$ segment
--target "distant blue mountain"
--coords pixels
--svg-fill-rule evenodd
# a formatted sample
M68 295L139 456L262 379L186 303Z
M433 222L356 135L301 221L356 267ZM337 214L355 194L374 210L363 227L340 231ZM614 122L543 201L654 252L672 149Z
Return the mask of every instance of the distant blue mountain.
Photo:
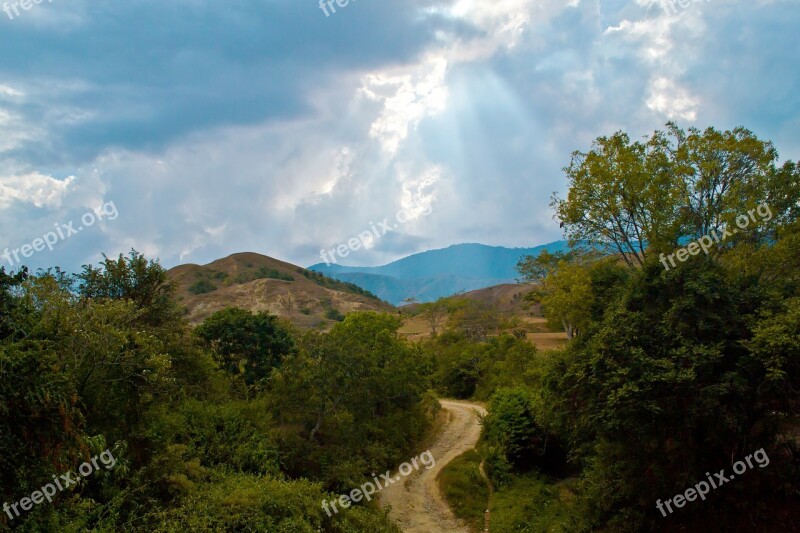
M441 249L418 253L383 266L373 267L350 267L337 264L328 265L321 263L308 268L339 280L353 283L396 305L411 297L421 302L431 301L463 291L469 291L506 283L514 283L518 275L515 267L521 258L528 255L536 256L543 250L553 253L570 249L565 240L531 248L515 248L495 247L479 244L460 244Z

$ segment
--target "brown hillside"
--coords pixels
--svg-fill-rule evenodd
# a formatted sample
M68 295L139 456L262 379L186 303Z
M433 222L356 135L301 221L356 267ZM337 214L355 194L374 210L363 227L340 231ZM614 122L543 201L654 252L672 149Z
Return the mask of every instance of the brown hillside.
M532 291L534 287L528 284L503 284L464 293L463 297L476 300L504 313L511 313L521 316L536 314L540 314L538 305L531 308L529 303L525 301L525 297Z
M539 305L530 307L530 303L525 301L525 296L531 292L534 287L528 284L501 284L460 294L459 297L475 300L502 313L513 314L519 316L523 316L540 315ZM419 304L413 304L402 307L403 311L414 315Z
M179 303L186 307L190 323L198 324L213 313L228 307L240 307L254 312L265 311L288 319L300 328L326 328L333 324L337 313L343 315L353 311L373 311L392 312L394 308L354 286L337 281L288 263L255 253L238 253L203 266L192 264L182 265L169 270L168 275L177 283L177 295Z
M564 331L554 331L549 328L541 314L541 308L538 304L532 306L524 298L535 288L530 284L503 284L468 292L457 296L479 302L485 307L508 318L513 317L518 318L518 323L513 329L519 331L524 331L528 339L542 351L561 348L565 346L567 341ZM402 307L402 313L406 317L400 333L412 340L421 340L431 335L431 328L423 316L419 315L419 304L412 304Z

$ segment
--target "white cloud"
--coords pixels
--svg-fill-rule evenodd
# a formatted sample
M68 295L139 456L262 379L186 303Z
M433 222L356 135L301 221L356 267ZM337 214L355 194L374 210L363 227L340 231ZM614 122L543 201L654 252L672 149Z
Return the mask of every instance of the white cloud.
M369 74L365 76L361 91L368 99L380 102L383 106L383 112L373 123L370 130L370 136L379 140L385 152L393 156L397 153L401 143L407 138L410 128L415 127L424 118L445 110L448 92L445 83L447 60L436 54L432 54L413 65Z
M0 177L0 207L6 208L16 201L31 204L38 208L45 207L49 208L60 207L64 196L68 193L70 186L76 178L72 175L64 180L59 180L35 172L25 175Z
M680 86L675 82L667 78L660 77L652 80L649 86L649 94L646 103L648 108L664 115L670 119L681 120L695 121L697 117L697 109L700 102L698 98L692 96L688 90Z
M7 85L0 84L0 98L15 98L20 97L26 94Z

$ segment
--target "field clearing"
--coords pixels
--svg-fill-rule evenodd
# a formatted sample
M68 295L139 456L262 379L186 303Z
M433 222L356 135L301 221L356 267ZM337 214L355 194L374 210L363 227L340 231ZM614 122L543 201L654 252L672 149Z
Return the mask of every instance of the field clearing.
M523 316L518 317L521 323L517 329L525 330L527 339L541 351L560 349L566 346L567 342L566 332L557 332L551 331L545 318L536 316ZM422 316L406 317L403 325L398 332L415 343L431 336L431 327ZM444 326L440 325L438 330L443 332Z

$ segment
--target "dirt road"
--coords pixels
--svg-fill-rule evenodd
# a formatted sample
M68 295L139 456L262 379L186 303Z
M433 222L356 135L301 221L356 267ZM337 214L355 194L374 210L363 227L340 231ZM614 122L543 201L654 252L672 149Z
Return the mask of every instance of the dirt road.
M380 493L380 502L383 507L391 506L391 516L400 526L405 533L468 533L467 528L454 517L439 491L436 478L441 470L452 460L466 451L473 448L479 439L481 429L476 412L486 413L481 406L467 402L442 400L441 405L448 413L448 418L437 439L430 449L436 462L435 466L429 470L422 468L404 479L402 483L391 485Z

